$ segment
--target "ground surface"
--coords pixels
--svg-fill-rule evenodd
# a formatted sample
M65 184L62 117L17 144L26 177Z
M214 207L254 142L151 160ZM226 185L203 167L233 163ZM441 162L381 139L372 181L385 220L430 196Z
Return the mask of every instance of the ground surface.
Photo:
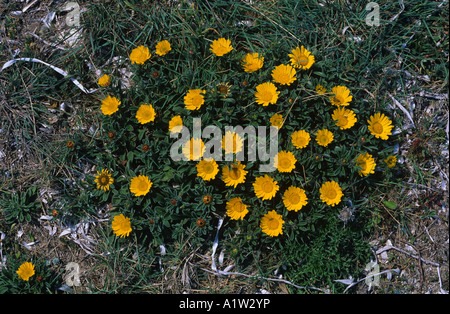
M405 164L404 182L384 193L375 204L380 209L375 214L378 224L370 240L373 247L373 258L377 259L383 270L398 269L389 280L386 274L382 274L380 284L369 293L449 293L448 172L448 46L448 21L442 21L442 26L430 25L430 33L440 28L441 34L429 33L447 66L446 75L430 74L423 70L431 60L426 60L413 71L406 71L402 82L392 80L390 84L399 86L398 95L393 95L411 114L415 126L404 124L403 139L398 148L401 163ZM59 166L52 159L76 126L84 128L84 132L95 132L99 122L92 112L92 100L89 96L67 87L72 82L58 83L57 86L38 86L39 78L52 70L30 65L26 66L15 75L0 74L0 194L10 189L25 190L30 183L40 181L41 187L42 216L50 216L57 203L60 185L53 186L49 176L62 173L69 178L74 175L69 167ZM86 63L77 65L90 74L81 81L90 89L96 84L86 83L89 78L95 82L95 69L89 70L93 63L89 58L88 38L81 38L73 53L62 39L66 31L65 18L67 13L59 11L64 1L22 1L0 2L0 67L6 61L30 52L43 61L51 60L63 69L69 68L72 54L85 54ZM92 254L97 254L107 259L109 253L102 239L107 220L100 211L73 241L63 241L57 236L70 227L70 221L52 225L44 219L8 226L0 215L0 229L15 245L15 251L25 242L34 244L30 246L30 254L53 261L53 267L62 272L65 264L75 260L80 264L82 285L87 282L100 291L114 291L117 280L125 282L136 274L121 273L120 268L112 269ZM206 271L210 269L210 251L204 252L190 252L182 259L164 266L164 274L147 292L187 292L196 293L213 292L252 293L256 292L287 293L290 282L250 280L240 275L220 277ZM362 282L357 285L356 293L368 293L368 286ZM67 51L61 60L52 60L52 55L58 50ZM382 201L392 201L397 206L390 208L384 206ZM93 166L87 161L75 161L82 167ZM88 3L80 2L82 12L88 10ZM442 4L448 18L448 4L445 0ZM46 16L49 20L49 29L42 21ZM44 106L49 110L38 110L37 106ZM75 292L88 292L84 287ZM393 65L392 71L404 71L397 68ZM55 11L54 19L48 15ZM423 38L413 38L419 43Z

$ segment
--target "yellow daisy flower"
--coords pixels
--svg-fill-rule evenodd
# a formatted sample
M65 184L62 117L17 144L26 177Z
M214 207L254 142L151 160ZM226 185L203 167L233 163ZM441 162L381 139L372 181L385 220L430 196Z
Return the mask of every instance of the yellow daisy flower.
M274 209L263 216L260 223L260 227L262 228L262 232L263 232L269 236L274 237L272 236L277 236L281 234L283 234L282 227L284 223L283 218L282 220L282 215L279 214L278 215Z
M153 184L150 179L147 176L141 175L134 177L131 179L130 190L135 196L145 196L150 190Z
M118 111L118 106L122 103L115 97L108 96L102 101L101 110L104 115L111 115L117 111Z
M259 53L249 53L245 55L245 56L242 60L242 66L245 72L252 73L262 68L264 60L264 57L260 56L259 57Z
M327 89L323 86L319 84L318 84L315 89L316 89L317 94L325 94L327 91Z
M232 153L237 153L242 151L243 147L244 140L237 134L235 132L227 131L225 135L223 136L222 141L222 147L225 151L225 154Z
M281 114L275 113L270 119L271 126L273 126L279 129L282 127L283 123L283 116Z
M130 218L125 217L122 213L118 215L114 216L112 223L112 228L115 235L119 237L127 237L132 230L131 225Z
M279 92L274 84L270 82L265 82L267 83L258 84L260 85L256 86L256 91L254 95L257 103L263 105L263 106L267 106L270 104L274 104L277 102L278 96L280 92Z
M309 133L303 130L299 130L292 133L291 137L291 141L294 146L298 149L305 148L309 143L311 138Z
M255 195L263 200L269 200L273 198L276 194L279 189L279 187L276 181L267 175L265 175L256 178L254 183L253 184Z
M334 137L333 138L333 133L326 129L322 129L324 130L319 130L316 134L316 140L318 144L325 147L333 141Z
M210 47L210 51L216 55L217 56L222 56L230 52L233 48L229 39L221 38L218 39L213 41Z
M156 52L154 52L160 56L162 56L166 54L171 50L171 46L169 42L167 40L163 40L163 41L158 42L155 48L156 50Z
M283 199L284 204L289 211L293 210L296 211L300 210L301 208L307 204L307 200L308 200L306 196L305 190L302 189L297 187L291 186L284 192Z
M98 85L102 87L106 87L110 85L111 81L110 77L106 74L105 74L99 78L98 81Z
M352 110L346 109L343 107L339 107L333 111L332 115L332 119L336 121L336 126L340 127L341 130L348 129L352 127L357 121L355 114Z
M301 48L297 47L291 51L291 54L287 55L291 58L290 61L292 66L299 69L306 70L310 68L315 62L315 57L308 50L303 47L305 46L301 46Z
M182 116L178 115L173 117L172 118L169 122L169 132L173 133L177 133L181 131L181 127L183 126L183 122L181 117Z
M241 219L242 220L249 211L247 210L248 205L245 205L240 197L236 197L229 200L226 205L227 213L228 216L233 220L237 220Z
M393 155L392 155L388 157L383 161L386 163L386 164L388 168L392 168L396 166L397 161L397 157Z
M234 163L229 166L224 166L222 170L222 179L224 182L226 186L232 186L235 188L239 183L243 183L245 182L245 178L248 171L244 170L245 166L239 161Z
M288 86L296 80L296 70L290 65L286 65L282 64L275 67L271 74L274 81L282 85L288 85Z
M21 264L16 272L18 274L19 278L25 281L29 281L30 277L32 277L35 273L35 265L29 262L23 262L25 263Z
M350 95L350 91L347 87L343 86L336 86L332 88L332 92L334 95L334 97L330 97L331 104L337 106L347 106L352 100L352 96Z
M132 51L129 57L132 63L143 65L151 56L151 54L148 47L142 45L132 50Z
M369 174L374 173L375 167L376 166L374 158L370 154L366 153L365 154L361 154L357 157L356 162L356 163L361 169L359 172L360 176L366 176Z
M337 182L333 181L327 181L321 186L320 191L320 199L325 203L328 205L332 205L333 207L338 204L339 204L343 195L342 190Z
M204 103L204 95L206 92L205 90L197 89L190 89L184 98L184 103L186 107L186 109L191 110L198 110Z
M139 123L143 124L154 121L156 114L154 109L152 105L144 104L142 104L136 113L136 117Z
M183 146L182 148L182 152L185 157L189 160L200 160L203 155L206 149L204 143L201 139L197 138L191 138L191 140L186 142Z
M391 135L391 133L393 126L391 121L388 117L383 114L379 113L375 113L375 115L370 116L369 120L367 120L368 124L368 128L371 134L375 136L376 138L380 138L384 140L387 140L389 135Z
M112 185L114 181L112 177L111 176L111 172L106 169L102 169L102 171L101 172L97 171L97 175L94 181L95 182L97 183L97 189L104 190L102 191L107 191L109 190L109 186L111 183Z
M204 160L199 161L196 167L197 169L197 176L201 177L203 180L208 181L215 178L219 170L218 165L214 159L208 160L202 159Z
M216 85L217 90L218 92L223 98L227 98L229 96L232 85L229 85L228 81L227 83L220 83Z
M290 172L295 168L295 164L297 161L293 153L289 151L281 151L275 156L274 161L274 167L277 167L278 171L283 172Z

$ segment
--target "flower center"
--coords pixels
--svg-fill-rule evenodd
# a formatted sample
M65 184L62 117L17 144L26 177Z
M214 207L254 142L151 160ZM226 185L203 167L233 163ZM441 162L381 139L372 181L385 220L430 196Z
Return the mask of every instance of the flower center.
M335 102L340 103L344 103L345 101L344 97L342 95L338 94L336 96L335 94L334 100Z
M363 161L360 161L358 165L362 168L362 171L366 171L367 167L367 163L364 159Z
M273 96L271 92L267 91L262 91L264 92L261 92L260 96L262 100L266 102L270 102L272 100Z
M373 131L378 134L381 134L383 131L383 127L381 123L377 122L376 121L373 125Z
M306 66L307 65L309 61L307 57L303 55L300 55L297 60L297 63L303 66Z
M244 208L244 204L240 203L236 203L234 207L235 211L240 213L244 211L245 207Z
M298 204L300 201L300 196L297 194L292 194L289 198L290 203L296 205L294 204Z
M291 164L290 160L286 158L283 158L279 161L280 163L281 168L288 168L292 165Z
M232 167L229 173L229 176L234 180L236 180L240 178L241 174L241 172L239 168L233 167Z
M212 165L209 163L208 163L204 165L204 171L207 173L212 173L214 169Z
M203 100L201 95L196 95L192 97L192 103L196 105L200 104L202 100Z
M341 116L338 121L339 126L344 126L348 124L348 121L347 116Z
M337 195L337 193L335 189L331 188L329 189L327 189L324 194L325 194L326 197L330 199L335 199Z
M220 85L219 87L218 85L218 89L219 93L223 94L227 94L228 92L228 87L224 85Z
M268 181L267 181L262 184L262 189L265 193L269 193L273 191L273 186L272 182Z
M279 77L279 81L283 83L289 82L290 81L290 77L289 74L280 74Z
M143 180L140 181L138 186L139 190L143 191L147 190L148 186L147 182Z
M109 177L106 175L102 175L99 177L99 181L100 185L105 186L109 183Z
M268 227L272 230L276 230L279 226L279 223L277 219L272 219L274 218L270 219L268 223Z

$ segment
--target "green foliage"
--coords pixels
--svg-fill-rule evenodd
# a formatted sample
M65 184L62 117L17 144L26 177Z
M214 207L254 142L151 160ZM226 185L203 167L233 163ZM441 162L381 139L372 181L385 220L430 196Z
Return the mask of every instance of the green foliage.
M0 207L2 211L5 216L8 223L11 224L17 222L30 222L38 212L41 204L37 200L37 192L35 186L31 186L24 192L13 192L8 195L7 193L0 195Z
M61 275L52 270L46 262L41 260L33 260L29 261L34 265L35 270L35 274L26 281L20 278L16 272L22 263L27 260L23 260L24 255L22 253L20 258L18 258L14 255L7 256L5 267L0 271L0 294L50 294L57 293L57 289L61 286Z
M253 26L235 27L234 15L242 16L245 6L237 3L227 11L220 11L221 4L217 2L213 4L215 15L211 18L209 6L199 3L195 7L159 8L147 16L130 3L126 3L142 21L140 27L132 20L118 21L112 25L117 33L129 30L126 40L115 46L108 44L109 31L100 27L96 29L100 42L114 50L114 54L127 58L124 63L133 73L131 87L124 88L113 67L102 69L112 77L112 84L100 90L99 101L110 95L122 101L116 113L102 116L102 132L104 154L97 154L98 168L111 170L114 181L108 192L101 192L101 201L111 203L114 208L112 216L122 213L131 219L132 228L140 241L149 242L155 248L162 244L170 248L188 239L193 249L210 243L219 218L225 217L223 234L228 252L240 263L245 263L257 252L267 253L275 249L291 264L297 257L307 266L304 274L294 271L294 276L306 281L305 276L322 280L331 274L350 273L367 258L367 248L363 243L364 222L360 221L354 229L344 229L336 217L347 202L360 204L374 186L386 179L389 170L382 161L394 151L391 142L375 138L367 129L367 119L382 108L370 108L360 89L352 84L361 75L348 66L337 66L336 59L321 57L333 53L319 46L316 37L306 37L301 41L316 56L316 62L310 70L297 70L297 80L289 86L277 86L280 93L277 104L264 107L254 103L255 86L272 79L271 72L276 65L290 63L288 55L297 45L291 37L281 36L277 23L267 23L262 12L254 9L256 17ZM252 185L256 177L265 174L258 171L259 161L246 163L247 176L245 182L235 188L224 185L220 173L210 182L197 177L196 162L171 160L169 152L174 140L168 131L169 120L176 115L182 116L184 127L193 130L193 118L201 118L202 127L212 125L222 128L226 126L268 126L274 113L281 113L285 122L279 132L279 150L292 151L297 159L295 171L288 173L274 172L268 174L278 182L280 190L272 200L262 201L255 196ZM331 117L335 107L330 104L331 88L338 85L346 85L352 92L353 100L349 106L356 114L357 123L349 130L340 130ZM306 190L308 204L298 212L288 212L282 201L283 192L292 184ZM275 210L284 217L283 235L271 238L262 232L260 226L261 217L270 210ZM338 182L345 196L336 207L325 205L320 199L319 189L324 182L332 180ZM225 205L233 197L241 197L244 204L249 205L250 213L242 220L234 221L227 219ZM253 74L244 72L240 62L247 52L257 52L264 57L264 67ZM183 98L189 89L206 89L204 103L199 110L191 111L185 108ZM361 177L355 160L360 153L370 153L376 160L376 174ZM131 179L139 175L147 175L153 184L148 195L136 197L130 191ZM234 49L223 57L214 56L209 49L211 41L220 37L230 38ZM132 50L139 45L149 46L152 57L142 65L132 64L128 58ZM151 104L156 112L155 120L141 125L135 117L141 104ZM291 134L296 130L306 130L311 136L311 141L305 149L296 149L291 142ZM325 148L315 142L316 132L325 128L334 134L334 141ZM160 40L168 40L173 48L167 55L157 56L153 48ZM222 96L216 87L220 83L227 83L231 86L228 95ZM370 217L363 206L359 206L358 219ZM315 87L320 84L325 87L329 93L318 94ZM201 201L206 194L212 196L213 202L207 205ZM231 162L218 160L220 170ZM295 250L306 252L300 256L289 256ZM158 26L164 20L165 28ZM94 6L92 10L102 9Z
M146 1L130 0L91 4L82 19L87 38L85 46L52 54L53 61L64 63L64 68L75 77L81 76L85 87L97 87L93 78L83 59L85 52L95 68L111 75L112 83L95 94L94 106L81 114L57 111L76 120L94 119L94 132L76 131L54 145L44 145L47 139L36 136L36 120L41 122L51 114L46 106L31 105L50 97L55 99L78 98L78 90L68 81L38 65L29 65L31 72L42 73L30 79L17 72L11 73L5 93L13 105L7 105L9 111L25 108L28 117L17 127L32 149L45 158L47 176L56 181L62 192L58 201L64 212L61 219L77 219L96 214L100 208L109 208L111 218L120 213L131 219L132 232L128 238L117 238L108 224L104 236L104 250L113 253L99 257L99 267L107 265L105 290L127 292L144 290L146 280L159 277L157 260L182 259L182 252L206 251L211 247L220 218L224 219L219 235L221 249L236 262L237 270L257 266L262 274L270 276L273 269L282 270L288 279L305 286L328 286L337 291L344 288L332 280L359 276L371 255L366 240L372 229L382 221L383 209L370 207L368 200L395 181L402 166L387 167L384 160L393 153L396 136L384 142L369 133L367 119L376 112L387 113L396 128L403 122L384 107L391 101L384 95L399 89L393 82L405 83L406 71L442 78L443 85L448 83L448 68L435 43L442 38L436 23L442 15L433 2L407 3L402 14L394 21L388 20L399 8L397 2L380 1L382 26L372 27L365 24L365 3L345 4L338 2L324 4L318 1L259 1L252 4L238 1L180 2L173 6ZM263 201L255 196L252 183L262 174L258 168L262 161L245 162L248 173L245 181L235 188L225 185L221 178L222 170L231 161L218 161L219 173L212 181L205 181L197 176L196 161L172 161L169 152L176 139L170 136L168 125L172 116L181 115L184 126L193 131L193 118L201 118L202 127L214 125L222 129L226 126L268 126L274 113L282 114L285 123L279 131L279 150L292 151L297 159L296 168L291 173L268 173L281 187L274 198ZM276 86L280 92L277 104L264 107L255 103L254 91L258 84L272 80L271 73L275 66L288 63L290 50L303 45L315 56L315 64L308 71L297 70L297 80L289 86ZM4 193L0 196L0 206L9 223L30 221L40 208L35 187L24 192ZM350 89L353 99L348 107L356 113L357 123L348 130L339 130L331 116L335 107L330 104L331 88L342 84ZM305 189L309 203L298 212L288 211L283 203L283 192L292 185ZM271 209L281 214L284 221L282 236L269 237L260 229L261 218ZM329 179L338 182L345 196L336 206L328 206L320 200L320 186ZM250 210L243 220L230 220L226 212L226 204L232 197L241 197ZM197 111L186 110L183 99L188 89L206 89L204 105ZM19 261L0 277L12 291L44 291L51 288L24 286L13 277ZM241 61L247 52L257 52L264 57L264 67L254 73L243 72ZM130 190L131 179L139 175L148 176L153 185L147 195L136 197ZM375 173L361 177L355 159L362 153L369 153L376 159ZM220 37L231 39L234 50L222 57L214 56L209 49L211 42ZM152 56L144 65L131 64L129 57L131 51L139 45L149 46ZM151 103L156 112L155 120L142 126L135 117L139 105ZM110 116L103 115L99 109L102 100L109 94L121 100L119 110ZM307 130L312 140L306 148L296 150L291 141L291 134L297 130ZM108 168L114 181L105 192L96 188L95 172ZM335 140L325 148L316 143L316 132L325 128L333 133ZM173 49L165 56L155 55L155 44L168 39ZM341 221L337 215L348 207L355 212L351 221ZM220 95L217 86L221 82L231 86L227 96ZM386 208L393 210L401 205L391 201L382 201ZM16 33L9 17L4 27L12 34ZM327 94L318 94L315 87L320 84L326 88ZM158 255L161 244L167 249L167 256ZM23 83L30 87L26 96L19 87ZM76 143L71 149L65 146L67 139ZM62 119L61 126L65 129L73 126ZM85 171L85 165L95 165L95 171ZM129 87L123 75L131 72ZM25 56L33 56L33 49L26 49ZM422 16L421 24L414 23L418 15ZM206 195L211 197L211 203L203 201ZM250 141L246 135L244 147Z

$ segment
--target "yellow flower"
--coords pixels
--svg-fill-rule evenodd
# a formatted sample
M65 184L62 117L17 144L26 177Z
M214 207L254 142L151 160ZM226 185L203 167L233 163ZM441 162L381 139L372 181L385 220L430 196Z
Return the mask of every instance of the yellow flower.
M185 157L189 160L200 160L204 153L206 148L205 149L204 143L201 139L197 138L191 138L191 140L186 142L182 148L182 152Z
M127 237L132 230L131 225L130 218L125 217L122 213L118 215L114 216L112 223L112 228L115 235L119 237Z
M122 103L115 97L108 96L102 101L101 110L104 115L111 115L117 111L118 111L118 106Z
M110 85L111 81L110 77L106 74L105 74L99 78L98 81L98 85L102 86L100 87L105 87Z
M214 159L208 160L202 159L204 160L199 161L199 162L196 167L197 169L197 176L201 177L203 180L208 181L215 178L219 170L216 162Z
M181 131L181 127L183 126L183 122L181 117L182 116L178 115L173 117L172 118L169 122L169 131L172 133L177 133Z
M153 184L151 181L148 177L143 175L139 175L139 176L134 177L131 179L130 190L135 196L145 196L150 190Z
M35 273L35 265L29 262L23 262L25 263L21 264L16 272L18 274L19 278L23 280L28 281L30 277L32 277Z
M275 210L272 210L263 216L260 223L260 227L261 227L263 232L271 237L276 236L283 234L282 227L284 222L281 215L277 214Z
M356 122L357 120L355 114L352 110L346 109L343 107L338 107L338 108L334 110L332 116L333 120L337 121L336 126L340 127L341 130L348 129L352 127Z
M247 210L248 205L245 205L240 197L235 197L228 201L226 205L227 213L228 216L233 220L243 219L248 212L248 208Z
M347 87L343 86L336 86L332 88L332 92L334 95L334 97L330 97L331 104L337 106L347 106L352 100L352 96L350 95L350 91Z
M321 186L320 191L320 199L328 205L332 205L333 207L338 204L339 204L343 195L342 191L340 187L337 182L333 181L327 181Z
M316 134L316 140L318 144L325 147L332 142L334 138L332 132L331 132L326 129L322 129L324 130L319 130Z
M267 175L265 175L256 178L254 183L253 184L255 195L263 200L269 200L273 198L276 194L279 189L279 187L276 181Z
M102 171L101 172L97 171L97 175L94 181L95 182L97 183L97 189L99 189L105 191L109 190L109 185L112 184L113 184L114 180L112 179L110 171L109 171L106 169L102 169Z
M232 186L235 188L239 183L243 183L245 182L245 178L248 171L244 170L245 166L239 161L234 163L229 166L224 166L222 170L222 179L224 182L226 186Z
M274 167L277 167L278 171L283 172L290 172L295 168L295 164L297 161L295 157L292 152L288 151L280 151L274 159Z
M393 127L392 123L388 117L383 114L379 113L375 113L375 115L370 116L369 120L367 120L368 124L368 128L371 134L375 136L376 138L380 138L384 140L387 140L389 135L391 135L391 132Z
M222 147L225 151L225 154L232 153L237 153L242 151L243 147L244 140L237 134L235 132L227 131L225 135L223 136L222 141Z
M277 127L275 128L280 129L282 127L283 123L283 116L280 114L276 113L270 118L271 126Z
M366 176L369 174L374 173L375 167L376 166L374 158L370 154L366 153L365 154L361 154L357 157L356 162L356 163L361 169L359 172L360 176Z
M290 58L291 65L299 69L306 70L310 68L315 62L315 60L314 55L302 46L301 47L301 48L297 47L291 51L293 53L288 55L291 59Z
M293 145L298 149L305 148L309 143L311 138L309 133L303 130L298 130L300 131L295 131L291 136L291 140Z
M317 94L325 94L327 90L325 87L319 84L316 86L316 90Z
M227 83L220 83L216 85L218 93L224 98L227 98L230 92L232 85L229 85L228 81Z
M256 86L256 91L254 95L257 103L263 105L263 106L267 106L270 104L274 104L277 102L278 96L280 92L279 92L274 84L270 82L265 82L267 83L258 84L260 85Z
M296 79L296 70L290 65L286 65L282 64L275 67L275 68L272 72L272 77L275 82L280 84L283 85L289 85L295 81Z
M222 56L230 52L233 48L229 39L221 38L218 39L213 41L210 47L210 51L216 55L217 56Z
M137 63L135 64L143 65L151 56L151 54L148 47L142 45L132 50L132 51L129 57L132 63Z
M289 211L293 210L296 211L300 210L301 208L307 204L307 200L308 200L306 196L305 190L302 189L297 187L291 186L284 192L283 199L284 204Z
M395 166L397 162L397 157L393 155L388 157L383 161L387 164L388 168L391 168L395 167Z
M245 55L245 56L242 60L242 66L245 72L251 73L256 71L262 68L264 60L264 57L258 55L260 54L256 53L249 53Z
M205 90L197 89L190 89L184 98L184 103L186 107L186 109L191 110L198 110L204 103L204 95L201 95L206 92Z
M158 42L155 48L156 50L156 54L159 54L157 55L162 56L166 54L171 50L171 46L169 42L167 40L163 40L163 41Z
M136 117L139 123L144 124L155 120L156 114L154 109L152 105L144 104L142 104L136 113Z

